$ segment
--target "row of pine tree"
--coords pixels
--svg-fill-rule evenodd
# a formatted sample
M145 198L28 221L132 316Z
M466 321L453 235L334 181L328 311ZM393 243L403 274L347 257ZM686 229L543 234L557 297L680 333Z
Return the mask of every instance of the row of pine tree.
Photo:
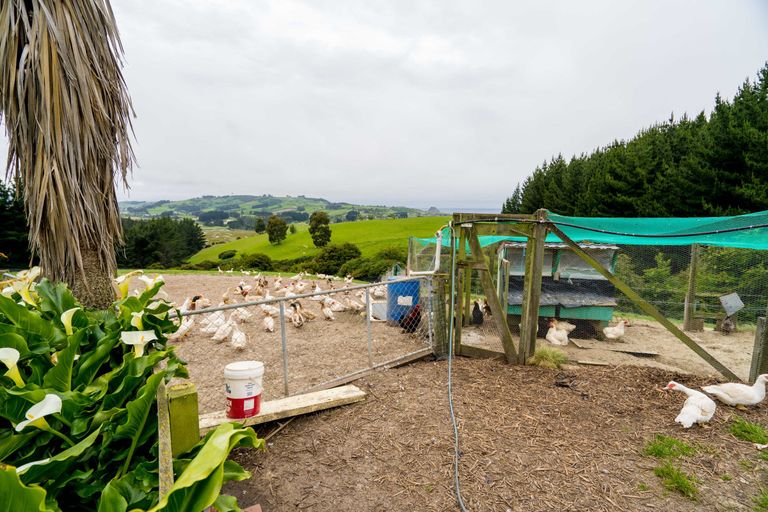
M707 117L703 112L693 118L686 116L660 123L641 131L629 141L616 141L589 154L576 155L568 161L560 154L535 169L504 203L502 213L531 213L541 207L560 214L576 216L657 217L716 216L768 210L768 63L759 72L755 80L746 80L730 102L717 95L712 113Z

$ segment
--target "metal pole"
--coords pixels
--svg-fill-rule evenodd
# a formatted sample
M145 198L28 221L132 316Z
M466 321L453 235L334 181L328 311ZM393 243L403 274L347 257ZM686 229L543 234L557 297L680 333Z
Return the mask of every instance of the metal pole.
M370 292L370 288L366 288L366 307L367 315L366 313L367 329L367 345L369 365L371 367L373 367L372 347L372 325L371 319L372 313L371 309Z
M288 361L287 348L286 333L285 310L284 301L279 301L279 315L281 327L282 351L283 372L284 384L284 393L286 397L289 396L288 369Z

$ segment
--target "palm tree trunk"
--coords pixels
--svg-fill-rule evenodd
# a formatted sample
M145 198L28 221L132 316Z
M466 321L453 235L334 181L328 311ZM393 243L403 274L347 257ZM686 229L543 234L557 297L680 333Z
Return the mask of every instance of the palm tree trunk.
M89 308L107 309L117 298L113 282L112 270L103 268L99 251L91 247L80 247L82 260L83 272L77 271L70 273L66 280L75 297L85 306ZM44 274L46 269L42 269Z

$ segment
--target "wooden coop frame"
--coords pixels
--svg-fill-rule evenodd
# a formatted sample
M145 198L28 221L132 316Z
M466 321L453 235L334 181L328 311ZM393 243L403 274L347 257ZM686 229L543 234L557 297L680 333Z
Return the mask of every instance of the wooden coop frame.
M741 382L740 378L662 314L657 308L645 300L629 286L605 268L595 259L564 233L549 218L549 211L542 209L530 215L455 213L452 222L455 232L451 245L456 255L454 280L455 284L454 333L453 346L455 354L470 357L504 357L508 363L524 364L535 352L537 338L545 239L548 232L553 233L576 254L605 278L644 312L653 318L721 374L730 380ZM480 236L513 236L526 238L525 267L519 344L516 348L500 299L492 279L491 260L481 248ZM490 307L493 321L501 340L503 353L461 343L462 325L470 317L471 297L471 278L473 270L478 272L483 291Z

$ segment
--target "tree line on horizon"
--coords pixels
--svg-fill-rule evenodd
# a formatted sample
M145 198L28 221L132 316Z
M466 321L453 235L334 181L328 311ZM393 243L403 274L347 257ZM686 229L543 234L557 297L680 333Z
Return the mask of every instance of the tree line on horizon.
M716 95L714 108L709 117L703 112L692 118L685 115L678 119L673 118L642 130L628 141L617 140L588 154L582 154L567 160L560 154L539 166L515 189L502 205L502 213L532 213L541 207L562 215L593 217L658 217L721 216L768 210L768 63L759 71L756 80L745 80L731 102Z

